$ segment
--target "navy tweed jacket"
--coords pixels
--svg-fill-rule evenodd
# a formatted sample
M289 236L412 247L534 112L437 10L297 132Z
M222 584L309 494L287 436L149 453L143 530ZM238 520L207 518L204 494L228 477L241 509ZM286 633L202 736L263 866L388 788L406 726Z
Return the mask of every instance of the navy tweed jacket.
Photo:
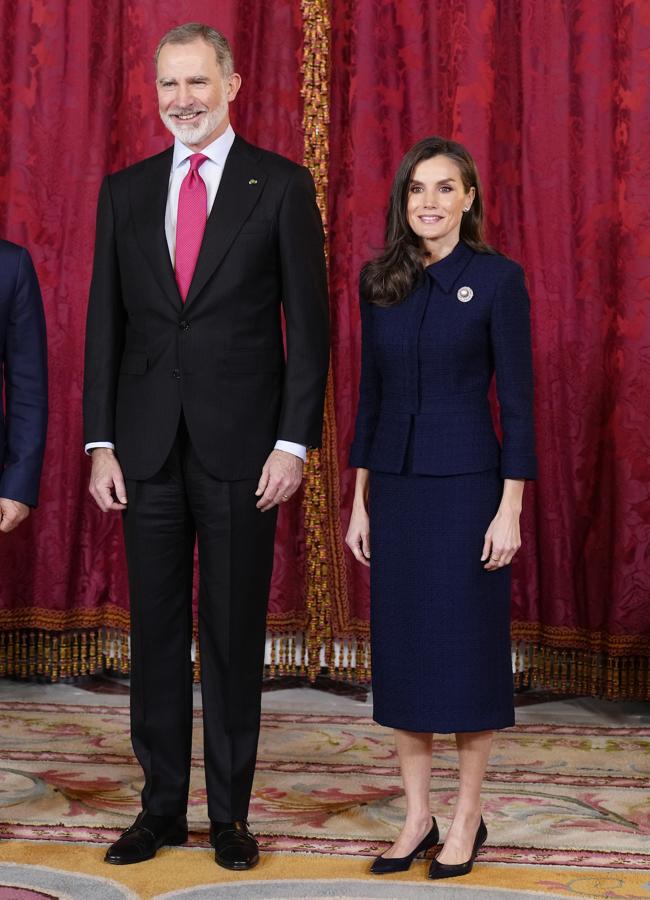
M403 472L410 441L409 472L424 475L447 475L471 473L499 466L502 478L535 479L536 463L533 417L533 386L529 302L522 267L503 256L475 252L461 240L450 255L427 268L420 282L403 303L383 309L361 298L362 340L362 369L355 435L350 454L350 465L390 473ZM503 441L500 447L492 421L488 392L495 373ZM422 342L420 331L427 303L435 304L437 327L434 337Z

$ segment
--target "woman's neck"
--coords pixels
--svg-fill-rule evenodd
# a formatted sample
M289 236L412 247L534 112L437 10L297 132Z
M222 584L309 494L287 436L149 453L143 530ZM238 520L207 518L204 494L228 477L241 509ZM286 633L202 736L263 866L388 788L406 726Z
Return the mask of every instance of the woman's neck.
M452 253L459 242L459 237L455 238L442 244L437 241L424 242L423 253L423 257L425 261L425 266L433 264L441 260Z

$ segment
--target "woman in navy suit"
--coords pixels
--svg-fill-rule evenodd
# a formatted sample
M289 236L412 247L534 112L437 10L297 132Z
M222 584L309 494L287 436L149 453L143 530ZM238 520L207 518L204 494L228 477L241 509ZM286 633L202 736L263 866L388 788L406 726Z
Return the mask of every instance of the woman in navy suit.
M369 566L372 540L371 607L374 719L394 729L407 804L406 820L396 843L371 866L375 874L406 870L418 853L438 843L438 829L428 806L433 733L455 733L459 759L459 788L451 828L428 874L432 879L467 874L488 834L481 813L481 790L494 730L514 725L513 688L509 630L510 564L521 543L519 522L525 481L536 476L532 403L532 370L528 296L521 267L488 247L483 238L483 198L475 164L463 145L433 137L417 143L403 158L392 187L383 254L366 264L361 273L362 367L359 404L350 464L357 467L355 499L346 541L359 562ZM503 439L500 447L492 423L487 390L495 373Z

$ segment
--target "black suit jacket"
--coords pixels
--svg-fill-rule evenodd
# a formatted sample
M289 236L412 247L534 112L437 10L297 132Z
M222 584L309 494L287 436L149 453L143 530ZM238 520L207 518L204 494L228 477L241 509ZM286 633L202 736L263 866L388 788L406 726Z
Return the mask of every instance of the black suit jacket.
M47 356L45 321L40 290L36 274L27 250L7 241L0 240L0 496L33 506L37 504L41 471L45 446L48 413ZM6 400L6 416L4 415L2 399L3 387Z
M322 224L309 171L280 156L252 146L237 136L228 156L185 305L178 292L165 238L164 220L173 148L105 178L99 196L94 267L87 320L84 404L85 442L113 441L126 478L142 480L156 474L170 452L182 408L192 443L204 466L219 480L256 479L277 438L310 446L320 445L324 396L329 356L327 287ZM286 361L283 343L281 308L286 319Z

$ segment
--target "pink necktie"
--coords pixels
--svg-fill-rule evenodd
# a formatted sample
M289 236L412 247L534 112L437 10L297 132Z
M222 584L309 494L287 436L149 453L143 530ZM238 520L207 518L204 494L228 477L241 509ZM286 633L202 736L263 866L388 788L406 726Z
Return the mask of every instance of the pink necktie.
M199 173L199 168L208 157L198 152L189 157L190 168L180 187L177 216L176 239L175 270L176 279L183 302L185 302L194 273L207 221L207 192L205 183Z

